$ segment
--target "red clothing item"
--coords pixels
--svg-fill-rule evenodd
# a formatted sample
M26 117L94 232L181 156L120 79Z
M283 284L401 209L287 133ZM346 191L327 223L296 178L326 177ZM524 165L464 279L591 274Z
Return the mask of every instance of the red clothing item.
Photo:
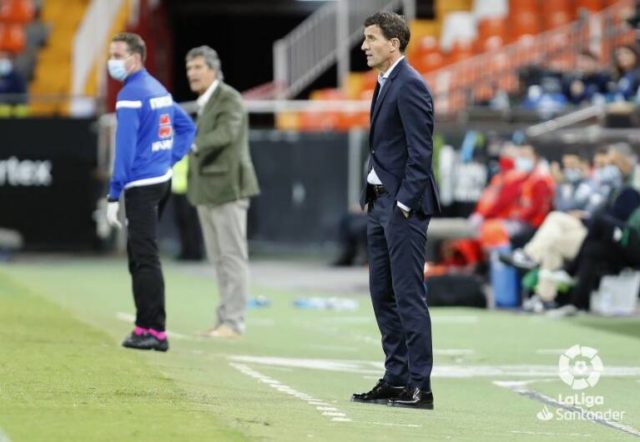
M507 218L512 211L521 193L523 184L528 176L520 171L510 170L505 172L500 172L493 177L488 185L483 192L477 204L475 212L483 216L484 219L503 218Z
M554 192L554 182L549 174L536 168L530 173L522 183L520 195L508 214L507 218L524 222L534 227L539 227L542 223L552 207Z

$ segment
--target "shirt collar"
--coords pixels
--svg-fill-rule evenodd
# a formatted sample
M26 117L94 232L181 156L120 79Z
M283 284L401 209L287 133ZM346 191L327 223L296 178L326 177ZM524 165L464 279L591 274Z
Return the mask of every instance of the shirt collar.
M390 66L388 70L383 73L384 74L379 75L379 78L383 78L386 80L389 76L390 74L393 70L398 64L401 61L405 58L405 56L401 56L400 58L393 63L394 64Z
M219 82L216 78L213 82L209 87L201 96L197 98L197 103L200 109L204 108L204 107L208 102L214 92L218 86Z

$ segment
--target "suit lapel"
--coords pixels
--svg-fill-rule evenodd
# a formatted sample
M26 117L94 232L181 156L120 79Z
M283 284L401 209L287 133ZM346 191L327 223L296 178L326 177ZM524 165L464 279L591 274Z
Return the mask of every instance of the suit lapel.
M205 105L201 113L198 117L198 123L202 117L213 110L219 97L221 93L221 90L223 83L220 81L218 85Z
M379 113L384 99L387 95L392 86L394 81L400 70L404 68L405 60L403 59L395 67L390 74L381 90L380 91L379 83L376 87L377 94L374 95L375 98L372 104L372 109L370 123L371 129L374 126L376 118ZM370 131L373 132L373 129Z

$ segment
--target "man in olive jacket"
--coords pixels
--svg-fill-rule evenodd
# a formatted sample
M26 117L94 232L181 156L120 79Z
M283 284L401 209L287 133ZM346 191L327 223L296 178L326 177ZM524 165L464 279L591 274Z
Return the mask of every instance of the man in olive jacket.
M188 187L187 193L189 201L197 207L208 257L216 269L220 298L214 327L202 333L203 337L232 338L240 336L245 331L245 315L248 292L248 255L246 234L248 199L260 192L248 145L248 116L239 93L224 82L219 58L215 50L207 46L200 46L189 51L186 57L187 76L192 91L198 94L197 136L189 158Z

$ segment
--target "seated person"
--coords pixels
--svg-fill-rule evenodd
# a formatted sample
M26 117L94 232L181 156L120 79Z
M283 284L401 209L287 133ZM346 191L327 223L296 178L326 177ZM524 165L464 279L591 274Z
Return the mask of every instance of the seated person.
M610 86L610 99L613 101L631 101L636 97L640 84L640 58L638 51L634 45L623 45L615 49L613 54L614 72L613 82Z
M543 163L537 154L535 149L530 143L518 147L515 163L516 171L520 173L519 190L511 200L500 218L485 220L481 225L479 231L479 239L485 249L497 246L502 246L509 243L513 244L515 240L522 242L522 238L530 238L533 233L542 223L547 213L551 210L554 190L552 180Z
M577 69L563 75L563 89L569 103L575 105L589 104L600 97L603 99L607 92L607 85L611 81L611 77L609 73L601 70L600 65L596 57L589 51L582 51L577 56Z
M14 65L12 60L7 53L0 51L0 104L8 104L12 105L19 104L25 104L27 101L27 87L26 82L22 75L16 70L14 69Z
M521 249L516 249L510 254L502 254L500 260L518 268L527 270L540 267L539 280L535 293L543 301L553 300L556 295L556 286L559 281L567 281L567 278L555 272L561 268L564 262L575 258L587 234L593 215L606 204L611 194L622 188L625 175L629 175L633 169L635 160L628 145L618 144L609 147L605 156L601 150L594 157L594 164L598 166L587 184L589 188L588 192L577 191L574 205L564 205L565 212L557 211L551 212L532 239ZM582 198L581 193L587 194L588 198Z

